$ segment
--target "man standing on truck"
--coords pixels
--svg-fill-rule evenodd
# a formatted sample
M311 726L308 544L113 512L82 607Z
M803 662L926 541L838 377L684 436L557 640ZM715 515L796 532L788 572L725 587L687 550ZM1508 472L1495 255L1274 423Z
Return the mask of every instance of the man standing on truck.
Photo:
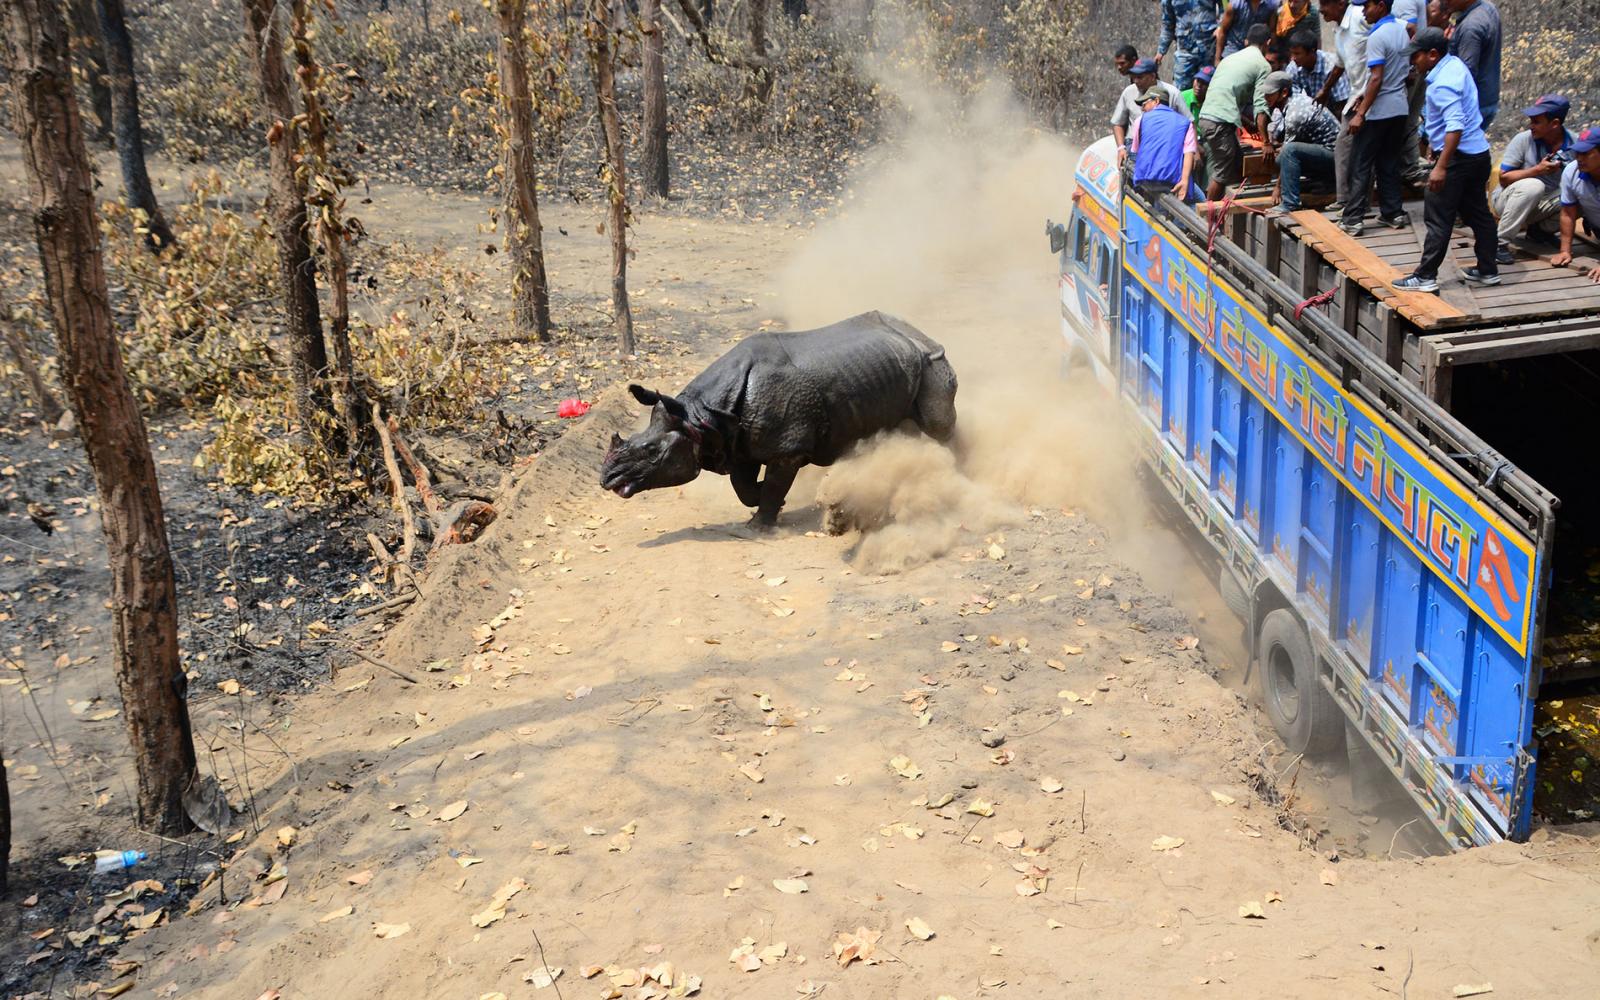
M1423 124L1435 163L1429 175L1425 207L1426 236L1422 257L1412 275L1392 283L1400 291L1438 292L1437 273L1449 249L1449 242L1458 213L1474 233L1477 266L1464 271L1464 280L1473 285L1499 285L1496 226L1487 202L1486 189L1491 169L1488 143L1483 131L1476 86L1467 67L1458 57L1448 54L1449 43L1441 29L1427 27L1419 30L1407 50L1418 71L1426 74L1427 85Z
M1559 188L1562 172L1574 155L1571 151L1573 138L1563 125L1571 104L1565 96L1544 95L1522 112L1528 119L1528 127L1513 138L1501 156L1498 189L1493 193L1492 206L1499 218L1497 259L1500 264L1511 264L1514 259L1507 241L1526 232L1531 236L1542 234L1547 241L1553 233L1542 233L1541 224L1556 219L1561 211Z
M1347 198L1354 139L1348 125L1365 91L1367 74L1366 63L1366 44L1369 28L1361 6L1341 0L1324 0L1321 9L1324 17L1336 25L1334 32L1334 52L1342 72L1342 81L1347 84L1349 95L1338 110L1341 130L1334 148L1337 207L1341 210Z
M1129 142L1134 158L1133 182L1135 189L1152 198L1171 193L1186 201L1194 201L1199 192L1193 189L1191 178L1198 148L1194 123L1188 114L1169 105L1167 91L1153 85L1139 97L1143 114L1133 125Z
M1491 124L1499 109L1501 76L1502 34L1500 14L1495 5L1487 0L1442 0L1454 19L1454 28L1449 37L1450 53L1459 57L1468 68L1478 89L1484 129Z
M1600 237L1600 125L1592 125L1577 134L1571 148L1576 158L1563 169L1560 186L1561 209L1560 251L1549 259L1552 265L1565 266L1573 262L1572 245L1579 218L1583 220L1590 239ZM1587 273L1591 280L1600 283L1600 265Z
M1200 108L1203 104L1208 88L1214 73L1214 68L1208 65L1203 67L1195 74L1190 88L1182 91L1184 106L1191 118L1198 122Z
M1225 58L1254 44L1248 40L1249 30L1257 24L1268 26L1270 35L1277 22L1282 0L1232 0L1225 5L1214 36L1214 55L1213 64L1219 67Z
M1162 61L1177 47L1173 81L1182 90L1189 88L1200 67L1207 63L1213 52L1213 44L1218 21L1218 0L1161 0L1161 30L1158 45L1159 57Z
M1347 126L1354 137L1351 167L1340 228L1351 236L1361 236L1375 174L1377 182L1380 224L1397 229L1411 225L1403 208L1401 170L1408 109L1407 90L1409 36L1406 27L1391 15L1392 0L1366 0L1362 13L1370 28L1366 43L1367 80L1365 88Z
M1136 60L1129 68L1128 74L1132 82L1124 88L1110 117L1113 133L1117 143L1119 164L1126 158L1126 143L1128 131L1143 113L1140 103L1141 94L1152 87L1158 87L1168 94L1168 105L1177 106L1182 100L1181 91L1172 84L1157 79L1158 63L1154 59L1145 58Z
M1279 148L1278 164L1280 176L1274 192L1279 206L1269 211L1269 215L1279 215L1300 210L1300 195L1303 179L1322 184L1334 181L1333 146L1339 131L1339 125L1332 112L1305 93L1294 88L1289 73L1273 72L1266 77L1263 86L1265 99L1273 114L1268 128L1270 138Z
M1207 199L1219 200L1228 186L1237 185L1243 178L1243 155L1238 136L1242 107L1248 104L1253 110L1257 131L1263 136L1265 152L1273 152L1267 133L1268 111L1261 85L1272 68L1264 52L1272 36L1267 24L1261 23L1249 28L1246 47L1223 60L1217 67L1200 111L1199 130L1210 178L1207 190Z
M1310 31L1298 31L1289 38L1289 60L1288 71L1296 91L1305 94L1315 101L1337 111L1349 97L1349 86L1344 80L1343 68L1335 54L1320 49L1320 38Z

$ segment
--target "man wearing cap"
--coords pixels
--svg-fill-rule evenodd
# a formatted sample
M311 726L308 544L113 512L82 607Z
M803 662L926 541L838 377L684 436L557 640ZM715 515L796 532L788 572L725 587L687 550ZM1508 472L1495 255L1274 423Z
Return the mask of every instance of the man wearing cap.
M1161 0L1161 30L1158 44L1159 58L1163 60L1177 47L1177 55L1174 64L1174 83L1182 90L1187 89L1202 65L1207 63L1213 50L1213 43L1218 21L1218 0Z
M1262 85L1271 68L1264 50L1272 36L1266 24L1252 25L1247 36L1248 46L1224 59L1217 67L1201 108L1198 125L1209 174L1207 197L1211 200L1220 199L1226 187L1238 184L1243 178L1242 164L1243 156L1237 133L1242 122L1241 107L1247 104L1253 109L1257 131L1264 136L1264 151L1272 152L1270 139L1266 138L1268 115Z
M1150 196L1172 193L1187 201L1193 201L1199 193L1191 181L1198 148L1194 123L1188 115L1168 104L1168 92L1153 85L1140 96L1142 115L1133 125L1130 136L1130 149L1134 156L1133 182L1136 189Z
M1198 121L1199 111L1204 100L1211 80L1214 73L1214 68L1208 65L1203 67L1195 73L1190 88L1183 90L1181 95L1185 103L1185 107L1192 119Z
M1561 215L1559 252L1550 258L1551 265L1565 266L1573 261L1572 244L1579 218L1583 219L1588 236L1592 239L1600 238L1600 125L1592 125L1575 135L1571 148L1575 159L1563 169L1560 185ZM1600 265L1587 272L1591 280L1600 282Z
M1339 132L1339 123L1330 110L1295 88L1288 73L1279 71L1268 75L1263 82L1263 94L1272 114L1268 132L1272 142L1279 147L1277 192L1280 205L1270 213L1276 215L1299 210L1302 181L1306 179L1321 183L1331 183L1334 179L1333 146Z
M1113 133L1119 149L1119 163L1125 158L1127 131L1142 113L1139 98L1144 92L1152 87L1159 87L1168 94L1168 104L1175 106L1182 100L1181 91L1171 84L1157 79L1158 64L1154 59L1142 58L1133 63L1126 72L1132 81L1122 92L1110 118Z
M1492 206L1499 218L1497 259L1500 264L1511 264L1514 258L1506 242L1528 230L1532 236L1543 223L1553 220L1561 213L1559 187L1563 168L1574 158L1571 149L1573 139L1563 125L1570 106L1568 99L1559 95L1545 95L1522 112L1528 119L1528 127L1513 137L1501 157L1498 188L1492 196Z
M1406 53L1410 40L1405 26L1391 15L1392 0L1367 0L1363 7L1363 16L1370 27L1366 42L1367 83L1347 126L1354 138L1340 228L1349 235L1360 236L1364 230L1364 218L1369 202L1369 192L1376 174L1380 224L1393 228L1404 228L1411 223L1402 205L1401 156L1406 131L1408 58Z
M1418 30L1407 50L1417 71L1426 74L1427 86L1422 125L1435 160L1428 179L1424 216L1427 231L1422 256L1413 274L1392 284L1401 291L1438 292L1437 274L1449 249L1449 242L1458 213L1473 232L1477 265L1462 272L1467 283L1475 285L1499 285L1495 220L1489 208L1485 191L1491 170L1488 142L1483 131L1476 86L1465 63L1448 52L1449 43L1441 29L1428 26Z

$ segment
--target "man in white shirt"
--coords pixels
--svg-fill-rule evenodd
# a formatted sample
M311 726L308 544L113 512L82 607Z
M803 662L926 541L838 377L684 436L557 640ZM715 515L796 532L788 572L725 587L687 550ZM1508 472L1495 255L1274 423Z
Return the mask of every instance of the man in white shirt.
M1354 137L1347 125L1367 84L1366 41L1369 29L1361 4L1351 4L1344 0L1325 0L1321 5L1322 16L1334 25L1334 52L1338 65L1343 68L1342 79L1349 87L1349 97L1339 110L1341 130L1334 147L1336 185L1336 195L1340 208L1346 200Z
M1121 93L1110 117L1113 135L1117 143L1119 163L1126 157L1126 146L1128 131L1143 113L1140 100L1142 94L1152 87L1159 86L1167 95L1167 106L1178 108L1185 106L1181 91L1171 83L1157 80L1158 61L1148 58L1142 58L1134 62L1127 72L1132 81Z

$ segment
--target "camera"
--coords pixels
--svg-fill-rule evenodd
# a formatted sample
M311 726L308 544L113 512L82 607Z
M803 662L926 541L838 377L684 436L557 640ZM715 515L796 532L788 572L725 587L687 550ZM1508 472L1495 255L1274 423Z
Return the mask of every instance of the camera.
M1561 149L1553 152L1547 155L1546 160L1553 162L1564 164L1570 162L1574 159L1573 153L1567 149Z

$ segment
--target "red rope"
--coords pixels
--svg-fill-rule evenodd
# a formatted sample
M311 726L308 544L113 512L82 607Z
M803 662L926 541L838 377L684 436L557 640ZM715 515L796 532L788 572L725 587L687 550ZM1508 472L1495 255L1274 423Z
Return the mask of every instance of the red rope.
M1306 309L1313 307L1321 307L1331 303L1335 295L1337 286L1310 297L1299 303L1295 308L1293 313L1294 319L1298 321Z

